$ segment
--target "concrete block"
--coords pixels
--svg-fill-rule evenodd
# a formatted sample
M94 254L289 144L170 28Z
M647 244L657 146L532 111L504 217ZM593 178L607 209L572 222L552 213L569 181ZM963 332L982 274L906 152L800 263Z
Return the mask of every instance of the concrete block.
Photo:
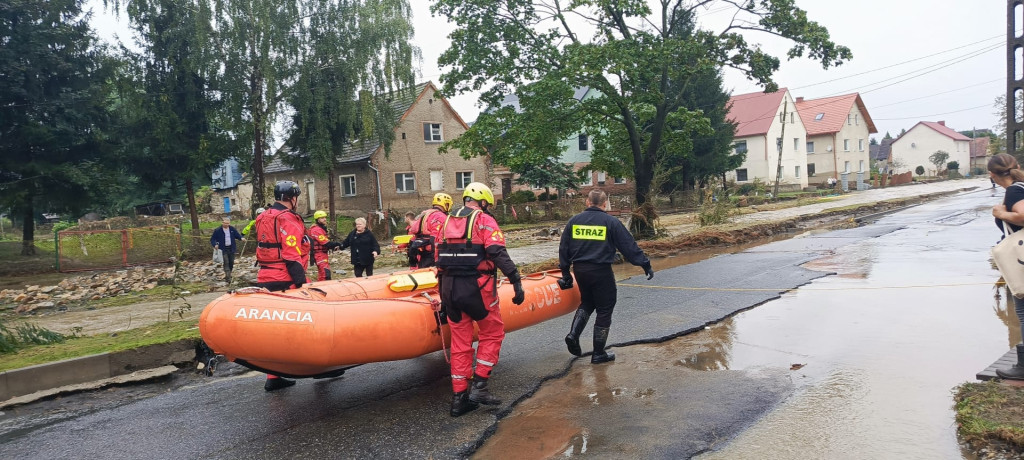
M110 377L110 368L109 355L105 353L39 365L3 372L1 377L6 383L3 393L0 393L0 400L6 400L18 396L29 394L41 390L102 379Z

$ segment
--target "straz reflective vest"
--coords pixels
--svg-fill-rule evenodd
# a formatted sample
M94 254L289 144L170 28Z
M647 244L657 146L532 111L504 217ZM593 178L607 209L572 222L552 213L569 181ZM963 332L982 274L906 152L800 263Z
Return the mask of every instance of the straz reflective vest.
M447 217L440 233L441 241L437 246L437 266L447 276L478 276L485 273L493 272L493 268L488 270L484 263L486 256L485 247L482 241L473 243L473 231L477 217L483 212L475 209L464 207Z
M303 263L303 258L309 250L309 243L305 239L305 228L300 216L289 210L281 210L272 207L257 217L256 224L257 244L256 255L257 263L261 266L266 266L274 264L283 264L286 258L284 253L286 248L290 253L293 249L298 257L287 257L287 259ZM297 222L302 231L298 232L293 229L283 228L280 221L293 220Z
M312 245L312 253L318 256L326 256L328 252L326 245L330 241L325 228L318 223L315 223L310 227L309 234Z

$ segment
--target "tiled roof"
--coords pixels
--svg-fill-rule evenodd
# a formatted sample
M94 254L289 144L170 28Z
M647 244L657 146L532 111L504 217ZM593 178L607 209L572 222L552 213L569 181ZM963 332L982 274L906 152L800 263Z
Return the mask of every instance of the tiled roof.
M891 151L891 146L895 139L883 139L878 145L870 146L870 158L873 160L886 160L889 158Z
M858 92L834 97L804 100L798 99L796 103L798 111L807 131L807 136L814 136L839 132L847 121L847 117L851 111L854 104L858 107L868 128L869 133L877 133L877 130Z
M759 92L730 96L728 119L737 124L736 131L734 136L738 138L767 133L782 103L783 97L788 92L787 88L782 88L772 93Z
M401 122L407 112L428 87L436 90L432 83L428 81L415 86L412 91L401 90L390 100L390 106L394 109L396 125ZM374 140L364 142L358 140L343 147L337 158L339 164L359 162L369 159L376 150L381 147L380 143ZM273 173L289 171L294 169L280 160L285 155L292 155L291 149L284 145L268 160L264 169L265 173Z
M918 123L928 127L946 136L959 141L970 141L969 137L965 136L946 126L945 126L944 122L927 122L923 121Z
M970 145L970 158L981 158L987 156L990 142L990 138L983 136L971 140Z
M498 107L512 106L517 113L521 113L522 110L519 98L514 92L509 92L504 98ZM582 101L585 96L591 91L590 87L585 86L575 88L573 97L577 100ZM490 107L483 112L490 113L498 108Z

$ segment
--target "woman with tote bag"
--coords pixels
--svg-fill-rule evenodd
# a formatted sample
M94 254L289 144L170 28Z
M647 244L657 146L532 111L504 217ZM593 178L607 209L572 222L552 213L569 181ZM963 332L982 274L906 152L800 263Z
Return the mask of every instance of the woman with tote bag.
M1005 153L1000 153L991 158L987 166L992 181L1006 190L1003 203L993 206L992 213L996 220L996 224L1004 234L1004 238L1024 227L1024 172L1014 157ZM1024 380L1024 344L1017 344L1016 349L1018 359L1016 364L1009 368L995 370L998 376L1005 379ZM1015 310L1021 322L1021 328L1024 333L1024 299L1013 296ZM1014 269L1024 270L1024 266L1019 266Z

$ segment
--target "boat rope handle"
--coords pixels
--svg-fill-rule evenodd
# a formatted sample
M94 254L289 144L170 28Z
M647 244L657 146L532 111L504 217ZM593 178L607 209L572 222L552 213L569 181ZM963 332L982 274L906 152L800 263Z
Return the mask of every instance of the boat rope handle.
M444 341L443 331L441 329L441 302L432 298L427 291L420 294L429 301L437 322L437 328L442 344L442 351L447 363L451 363L450 356Z

